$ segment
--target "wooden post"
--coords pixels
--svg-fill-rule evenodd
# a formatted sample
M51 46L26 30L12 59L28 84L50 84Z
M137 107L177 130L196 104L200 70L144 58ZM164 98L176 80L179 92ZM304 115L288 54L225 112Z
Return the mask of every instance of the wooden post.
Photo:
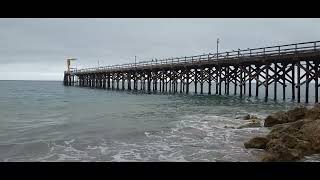
M203 94L203 84L204 80L203 73L203 68L200 68L200 74L201 78L200 83L200 94Z
M193 93L197 94L197 78L198 80L197 76L198 78L197 69L196 67L194 70L194 87L195 85L194 89L195 87L195 92Z
M300 90L301 84L300 86L301 81L299 80L301 80L300 71L300 62L297 62L297 89L298 87L297 92L297 102L300 103Z
M175 80L176 82L175 74L175 70L173 70L172 73L172 93L175 93L176 84Z
M168 92L168 71L166 71L166 92Z
M102 81L103 85L103 89L106 89L106 74L103 74L103 83Z
M212 86L211 81L212 73L212 69L210 66L208 69L208 93L210 96L211 92L211 84Z
M116 77L117 85L117 90L119 90L119 74L118 72Z
M275 71L274 76L274 99L276 102L277 98L277 84L278 78L277 67L277 63L274 63L274 73Z
M222 79L222 74L221 67L219 64L219 95L221 95Z
M64 73L64 78L63 85L64 85L68 84L65 82L67 82L66 73Z
M99 76L96 72L95 75L95 86L93 87L98 88L99 86Z
M115 88L115 84L116 74L114 73L112 73L112 90L116 89Z
M309 61L306 61L306 71L307 69L306 74L306 86L305 91L306 89L305 96L305 102L308 103L309 101L309 79L310 81L309 76L309 72L310 74L309 70L310 72L309 65Z
M243 95L246 95L246 71L243 71ZM246 70L247 70L246 66L242 67Z
M125 76L124 78L125 75L123 71L121 74L121 89L124 90L125 90L124 86Z
M260 66L258 65L256 65L256 97L258 97L259 91L259 76L261 72L260 71Z
M151 92L151 71L149 71L147 77L148 75L147 80L147 86L148 92Z
M227 82L226 80L227 84L227 93L225 94L229 95L230 79L230 72L229 74L230 70L230 66L225 67L227 68L226 72Z
M164 90L165 83L165 74L163 69L162 72L162 92L166 92L164 91L165 89Z
M287 65L286 64L282 64L282 73L283 87L283 100L287 99L286 98L285 93L286 95L285 89L286 85L285 80L286 82L285 77L286 74L285 71Z
M89 74L88 73L86 78L88 79L86 79L87 83L87 87L91 87L91 75Z
M94 88L95 86L95 74L90 74L91 86L89 87Z
M270 65L268 63L266 66L266 71L265 86L265 101L267 101L268 97L268 91L269 77L269 69Z
M96 80L95 74L92 74L92 88L95 88L95 84Z
M183 91L183 87L182 89L183 83L182 73L183 73L181 69L180 73L179 78L180 76L180 93L184 92Z
M227 68L229 67L224 67L224 93L226 96L227 92Z
M183 93L185 93L185 83L186 85L185 80L185 74L183 74L184 78L183 79Z
M71 86L72 80L71 79L71 75L68 75L69 81L68 79L69 85L70 86Z
M238 67L236 66L234 66L234 82L235 80L234 85L234 95L238 94L237 93L237 81L238 71Z
M81 76L77 75L78 82L77 80L76 85L76 86L80 86L81 88Z
M172 70L170 70L169 83L169 93L171 93L172 89Z
M178 71L175 71L176 75L175 76L175 82L176 84L175 89L176 87L175 91L177 94L178 90L178 82L179 78L178 73L179 75Z
M218 87L219 83L219 78L218 80L219 76L219 72L217 67L215 67L215 72L216 78L215 76L216 82L215 80L216 88L216 94L218 94L218 89L219 91Z
M296 99L295 98L295 63L293 63L291 64L292 68L292 72L291 70L292 74L291 77L292 85L291 83L292 93L292 100Z
M242 97L243 93L242 95L243 89L242 91L243 83L243 72L242 68L244 67L240 67L240 82L239 86L240 90L240 97Z
M127 83L129 84L127 84L129 92L131 89L131 72L128 72L127 77Z
M252 74L252 68L250 64L249 67L249 97L253 96L252 95L252 93L251 90L252 92L251 88Z
M190 78L189 73L189 69L186 69L186 94L190 93L189 92L189 76Z
M318 103L318 90L319 86L318 82L319 74L319 63L318 61L314 61L315 71L314 79L315 81L315 103Z
M90 78L91 78L89 74L87 74L86 77L86 87L90 87Z
M110 89L110 73L108 73L107 78L107 89Z
M133 88L136 92L137 88L137 76L136 71L134 71L133 75L133 79L134 83L133 81L134 85L133 83L134 87Z
M158 73L159 72L155 71L155 76L154 80L155 82L154 81L155 87L155 91L159 90L158 89L157 86L158 88L157 84L158 86Z
M162 76L161 71L157 72L159 73L159 92L162 92Z

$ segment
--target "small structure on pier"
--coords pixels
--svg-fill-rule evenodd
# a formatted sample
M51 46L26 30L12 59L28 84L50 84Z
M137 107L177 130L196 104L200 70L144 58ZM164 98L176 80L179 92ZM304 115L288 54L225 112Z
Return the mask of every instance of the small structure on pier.
M301 87L305 85L305 102L309 103L309 92L310 82L314 83L315 102L318 102L318 93L320 73L319 74L320 52L320 41L308 42L242 50L226 52L185 57L181 57L152 61L115 65L103 67L82 69L75 71L65 72L64 85L74 85L84 87L111 89L120 89L120 81L122 90L143 90L149 92L189 93L190 84L193 83L194 87L194 93L198 93L198 87L200 84L200 94L204 94L204 84L208 84L208 89L207 93L211 94L212 85L215 84L215 94L224 94L228 95L232 92L241 96L248 95L249 97L253 96L252 90L255 90L255 96L259 96L259 88L264 87L266 101L269 97L270 84L273 84L274 97L275 101L279 92L277 89L278 85L282 86L282 98L286 100L286 87L290 86L292 99L301 102ZM230 84L232 84L234 89L230 91ZM79 81L74 81L75 75Z
M67 71L64 72L64 83L62 84L67 85L74 85L75 80L75 76L73 71L71 70L76 70L76 68L72 68L71 65L71 61L74 61L78 59L75 58L71 58L67 59Z

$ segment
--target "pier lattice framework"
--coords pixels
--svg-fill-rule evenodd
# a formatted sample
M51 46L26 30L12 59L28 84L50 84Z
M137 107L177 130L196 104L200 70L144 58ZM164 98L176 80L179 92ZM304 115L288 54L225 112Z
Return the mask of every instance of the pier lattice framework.
M310 84L313 83L315 102L318 102L319 75L320 51L320 41L299 43L250 49L210 54L212 53L202 55L181 57L151 61L108 66L95 68L89 68L70 71L65 71L63 85L118 90L130 90L152 92L186 93L190 94L190 84L193 83L194 93L206 94L230 95L232 94L242 96L258 96L263 86L266 101L269 98L277 99L280 92L277 88L282 88L282 99L286 99L286 88L291 88L291 99L301 103L301 95L304 95L305 102L309 103L309 95ZM269 90L273 92L273 97L269 97ZM213 84L215 87L215 92L211 92ZM304 92L300 91L302 86L305 86ZM273 85L272 89L268 86ZM229 87L232 83L232 89Z

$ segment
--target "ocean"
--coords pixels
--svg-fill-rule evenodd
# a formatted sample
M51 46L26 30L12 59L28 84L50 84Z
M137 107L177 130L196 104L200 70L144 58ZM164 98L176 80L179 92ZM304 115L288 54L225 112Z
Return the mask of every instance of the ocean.
M236 119L249 113L262 118L273 112L280 110L288 110L298 105L297 103L290 101L291 96L288 91L287 100L283 101L280 96L278 101L272 101L273 88L269 90L271 100L265 102L263 98L216 95L214 88L212 91L213 95L195 95L191 91L191 95L175 94L149 93L84 88L63 86L61 81L0 81L0 161L134 161L209 161L213 162L224 161L259 161L263 154L263 150L251 149L245 149L243 143L255 136L267 134L270 130L264 127L258 128L231 129L226 127L236 127L245 123L243 119ZM320 161L320 155L314 155L303 159L302 161ZM278 90L282 93L282 89L278 86ZM310 88L310 95L314 89ZM313 102L312 96L309 102ZM232 86L229 90L233 92ZM264 93L259 94L263 97Z

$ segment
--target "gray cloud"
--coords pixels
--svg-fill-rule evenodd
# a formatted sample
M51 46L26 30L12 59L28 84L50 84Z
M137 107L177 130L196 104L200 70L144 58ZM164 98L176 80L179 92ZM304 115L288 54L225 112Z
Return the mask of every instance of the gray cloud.
M101 65L108 65L133 62L135 54L141 60L149 60L153 58L162 58L178 56L193 55L216 51L216 37L220 38L221 51L241 48L258 47L299 42L320 40L320 19L0 19L0 79L40 79L61 80L66 66L65 58L75 57L80 60L74 65L79 68L96 66L99 59Z

